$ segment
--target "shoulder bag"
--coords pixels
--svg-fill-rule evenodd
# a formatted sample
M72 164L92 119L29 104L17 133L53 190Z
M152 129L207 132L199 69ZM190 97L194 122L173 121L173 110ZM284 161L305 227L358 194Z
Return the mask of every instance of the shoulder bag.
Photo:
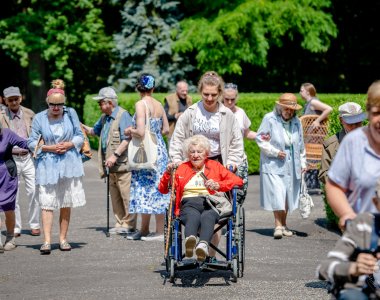
M299 209L301 217L304 219L308 218L310 216L311 210L314 206L314 205L313 201L311 197L308 193L306 183L304 179L304 174L302 174L301 179L301 190L299 202Z
M220 192L213 195L206 195L206 201L210 206L213 210L217 212L221 218L229 216L232 212L232 205L228 198L226 197L225 193L220 193Z
M82 146L80 150L81 158L82 158L82 162L85 162L91 159L92 158L92 154L90 145L88 137L81 123L80 124L80 128L84 137L84 140ZM68 108L67 111L68 111L68 115L73 125L74 126L75 126L73 121L72 118L70 110L73 108Z
M145 101L143 99L146 109L146 120L144 138L133 137L129 143L128 148L128 169L129 171L133 170L150 169L156 170L157 164L158 149L157 142L155 135L151 133L150 128L150 119L148 111L149 109Z

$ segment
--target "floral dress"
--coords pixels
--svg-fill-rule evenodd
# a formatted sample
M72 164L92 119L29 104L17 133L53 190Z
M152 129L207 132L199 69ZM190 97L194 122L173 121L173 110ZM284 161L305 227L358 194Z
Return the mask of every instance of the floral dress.
M161 177L165 171L168 163L168 155L166 146L161 133L162 124L162 118L150 118L150 128L152 133L156 136L158 153L157 164L156 170L147 169L141 170L133 170L132 173L130 195L130 199L129 212L132 213L157 214L164 214L170 200L170 194L162 194L158 191L158 187ZM133 116L133 125L136 126L136 115Z

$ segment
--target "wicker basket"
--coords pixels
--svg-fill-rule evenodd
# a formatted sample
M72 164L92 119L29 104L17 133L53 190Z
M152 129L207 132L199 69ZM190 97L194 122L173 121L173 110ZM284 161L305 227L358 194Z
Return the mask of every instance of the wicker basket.
M303 115L300 119L303 129L304 140L306 152L306 157L308 169L318 169L321 159L322 155L323 143L328 133L328 124L327 120L322 121L320 127L315 127L311 124L318 118L318 115Z

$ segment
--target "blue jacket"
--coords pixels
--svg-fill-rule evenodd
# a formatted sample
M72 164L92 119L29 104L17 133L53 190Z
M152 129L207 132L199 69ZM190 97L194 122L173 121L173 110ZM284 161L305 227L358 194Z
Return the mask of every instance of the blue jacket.
M36 184L39 185L56 184L60 178L67 178L80 177L84 175L84 171L80 152L84 139L83 134L80 128L80 123L77 114L74 109L65 107L63 118L64 134L56 141L50 127L48 117L48 109L36 114L33 120L31 133L28 142L28 147L33 153L41 135L46 145L51 145L56 144L59 142L72 141L75 146L63 154L58 154L50 152L43 152L38 148L36 162Z

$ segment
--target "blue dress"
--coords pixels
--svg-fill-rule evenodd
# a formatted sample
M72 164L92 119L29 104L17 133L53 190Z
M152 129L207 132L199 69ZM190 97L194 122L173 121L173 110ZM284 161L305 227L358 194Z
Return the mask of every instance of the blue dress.
M156 137L158 149L157 170L150 170L146 169L142 170L133 170L131 178L130 201L129 210L130 213L159 214L164 214L170 200L170 194L162 194L158 191L158 187L161 177L165 171L168 161L168 155L166 146L161 133L162 125L163 123L162 118L150 118L150 130ZM133 116L133 125L136 126L136 115Z

